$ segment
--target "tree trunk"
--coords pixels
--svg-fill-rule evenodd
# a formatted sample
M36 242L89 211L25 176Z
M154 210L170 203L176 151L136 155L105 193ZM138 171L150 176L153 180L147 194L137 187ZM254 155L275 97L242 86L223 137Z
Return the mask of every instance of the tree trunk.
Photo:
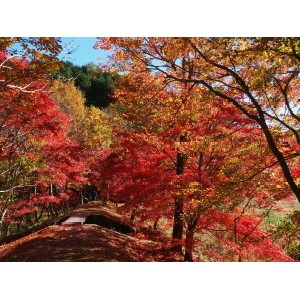
M183 213L183 207L184 199L181 197L176 197L175 199L175 203L174 220L173 229L172 238L181 240L183 235L183 217L182 219Z
M51 219L54 215L53 208L53 207L52 203L50 203L48 207Z
M266 138L268 145L275 157L276 157L281 168L284 176L290 188L295 195L299 203L300 201L300 189L296 183L290 171L290 169L284 156L280 151L277 146L275 141L267 125L265 120L261 118L262 119L259 124L260 124Z
M194 233L192 230L187 229L186 233L185 246L184 261L191 262L193 262L192 252L193 252Z
M84 191L85 190L81 189L80 190L81 204L84 204Z
M153 227L154 230L157 230L158 224L160 217L157 217L154 222Z
M34 218L36 224L38 221L38 215L37 211L34 211Z
M43 214L45 207L46 206L42 206L41 211L40 209L40 213L39 216L37 211L36 210L36 215L37 217L36 222L40 222L39 221Z
M52 196L53 196L53 185L51 184L49 184L49 195Z
M31 220L31 216L32 215L29 214L25 215L25 223L26 227L29 226L33 225L32 218Z
M52 203L52 210L54 213L56 217L58 214L58 209L57 211L56 207L54 203Z
M9 231L10 225L4 222L3 222L1 223L0 224L0 240L2 240L8 237L9 235Z
M172 238L175 239L182 240L183 234L183 210L184 198L179 196L180 197L175 197L174 214L174 222L173 227ZM180 175L184 173L184 169L186 162L187 159L185 154L179 151L181 150L179 148L177 152L176 169L176 175ZM175 250L182 254L182 245L175 247ZM180 142L182 142L186 141L186 139L185 135L181 135L180 138Z
M193 262L193 256L194 238L194 233L199 217L198 217L191 222L188 222L187 230L186 231L185 246L184 261L191 262Z

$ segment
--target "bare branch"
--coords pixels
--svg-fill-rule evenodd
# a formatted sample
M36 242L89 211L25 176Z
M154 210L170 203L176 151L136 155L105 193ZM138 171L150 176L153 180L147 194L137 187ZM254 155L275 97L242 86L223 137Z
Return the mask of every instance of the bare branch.
M18 188L29 187L33 187L36 185L19 185L15 186L11 188L6 190L2 190L2 192L0 189L0 193L6 193L14 190Z

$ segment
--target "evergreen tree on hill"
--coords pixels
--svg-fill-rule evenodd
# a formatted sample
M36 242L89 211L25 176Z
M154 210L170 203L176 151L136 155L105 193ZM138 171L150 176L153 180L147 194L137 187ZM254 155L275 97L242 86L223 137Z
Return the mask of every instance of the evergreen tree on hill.
M68 61L63 63L62 67L60 69L55 75L66 80L74 80L75 86L80 89L83 93L86 99L86 106L93 106L101 108L105 108L114 100L112 95L117 77L117 75L114 75L107 72L102 72L94 63L90 63L86 65L82 66L77 66L72 63Z

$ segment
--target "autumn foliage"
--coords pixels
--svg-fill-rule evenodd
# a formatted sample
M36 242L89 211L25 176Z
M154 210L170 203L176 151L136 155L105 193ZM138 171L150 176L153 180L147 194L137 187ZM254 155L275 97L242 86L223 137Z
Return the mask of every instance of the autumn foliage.
M84 190L87 183L87 176L92 153L96 158L97 151L109 144L109 131L103 127L101 122L105 117L99 109L84 107L84 99L72 84L68 85L52 81L50 72L59 66L56 56L61 46L55 39L46 40L42 38L39 40L31 39L24 44L23 52L15 54L6 50L7 45L16 41L8 39L1 39L0 66L0 88L1 92L0 113L0 181L1 185L0 198L0 234L2 239L10 234L44 220L58 215L62 211L83 201L85 197ZM52 51L53 56L43 54L43 51ZM30 44L35 50L27 49ZM99 132L103 129L104 134Z
M299 79L297 68L300 58L299 39L209 38L100 38L95 46L112 52L110 60L102 69L117 75L118 83L110 97L115 100L104 110L87 105L85 97L76 87L72 79L50 77L59 66L56 56L61 48L59 40L45 38L24 40L0 39L0 188L0 234L3 239L12 232L55 216L69 208L90 199L99 199L104 206L109 201L115 204L117 210L143 230L134 237L144 239L151 236L162 242L166 236L171 240L171 249L184 261L292 261L300 245L294 233L298 225L297 212L291 212L287 220L276 226L270 221L271 216L278 214L284 219L286 212L282 212L281 202L300 198L299 139L298 91ZM16 42L21 43L25 52L15 55L9 47Z
M287 195L278 183L282 181L275 172L263 177L257 175L257 179L264 180L255 182L248 180L255 172L270 163L270 154L266 143L262 141L260 131L253 122L244 117L235 109L217 98L212 98L201 88L187 94L184 89L161 91L161 79L149 74L144 76L142 82L140 77L123 77L124 85L122 89L116 91L119 100L113 109L120 125L115 127L116 137L115 150L103 154L93 173L95 183L106 187L101 194L116 202L126 202L122 209L131 211L133 217L143 223L146 219L156 229L161 218L172 228L172 237L183 242L186 260L193 260L193 248L197 245L204 255L216 260L253 259L290 260L259 226L268 210L272 209L276 200ZM193 238L195 234L199 237L209 235L222 249L222 255L213 254L211 244L204 245ZM260 250L266 242L277 254L276 258L264 256ZM198 104L202 97L208 101L207 106ZM159 97L152 97L159 92ZM251 254L246 251L251 247ZM264 213L259 215L257 209Z
M95 46L112 52L111 59L105 66L124 73L121 86L115 94L118 101L112 108L120 125L115 127L116 137L116 150L109 154L105 154L103 162L99 162L100 178L106 182L106 193L115 201L125 201L127 208L139 216L142 223L145 219L153 221L151 226L156 227L160 218L167 219L173 238L182 242L183 247L177 247L187 261L204 259L237 261L250 260L290 260L281 247L275 243L263 223L270 213L278 208L277 202L283 199L292 199L292 192L299 199L297 165L299 153L298 116L295 112L298 79L295 69L298 63L298 41L294 39L241 39L153 38L101 38Z

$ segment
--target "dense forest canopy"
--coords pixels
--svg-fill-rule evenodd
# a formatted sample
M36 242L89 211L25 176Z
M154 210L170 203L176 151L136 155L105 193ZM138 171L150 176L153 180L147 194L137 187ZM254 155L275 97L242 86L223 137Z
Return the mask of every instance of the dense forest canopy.
M63 48L60 38L0 38L0 236L2 241L14 234L56 217L67 210L89 200L101 200L101 204L114 203L122 213L138 226L150 227L171 240L172 248L184 261L291 261L300 259L300 220L296 202L300 200L300 172L299 165L300 149L299 80L300 40L296 38L100 38L94 46L111 52L110 61L101 68L91 63L81 67L57 59Z

